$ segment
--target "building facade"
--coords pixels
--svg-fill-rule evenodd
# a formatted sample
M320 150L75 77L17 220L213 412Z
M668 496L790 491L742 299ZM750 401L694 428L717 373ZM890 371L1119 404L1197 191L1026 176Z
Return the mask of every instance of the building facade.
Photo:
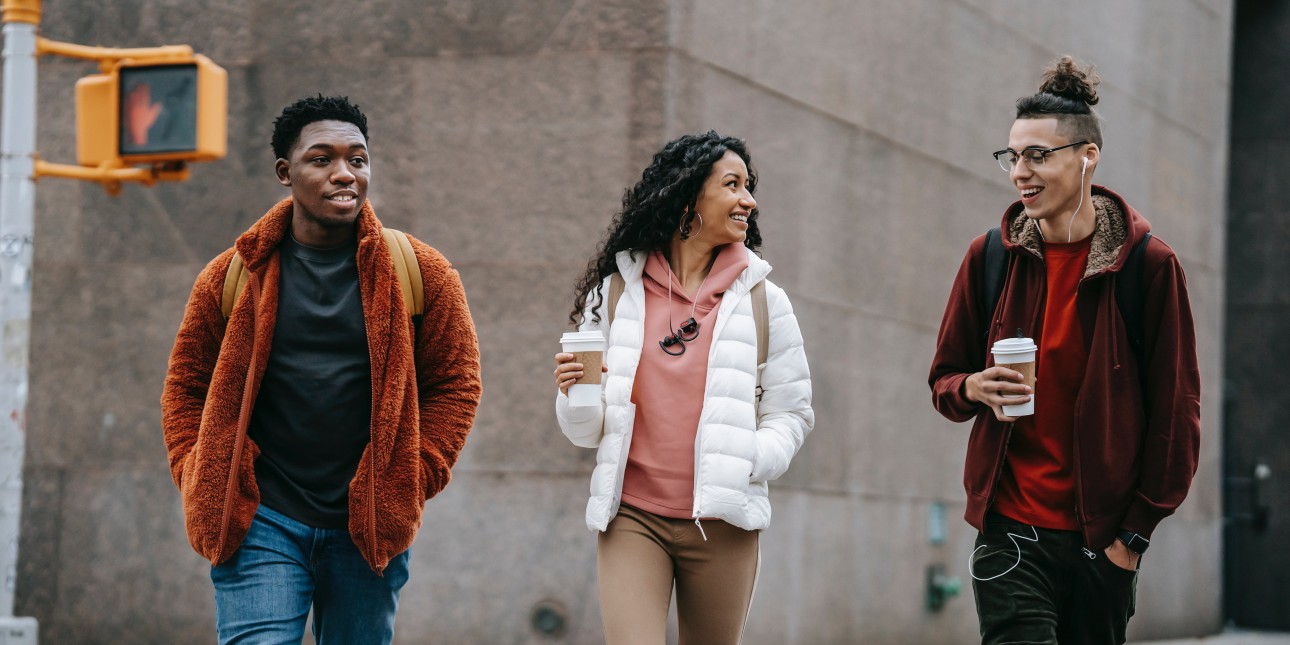
M1202 461L1192 493L1177 515L1162 523L1144 565L1131 637L1207 634L1221 626L1220 398L1223 356L1225 223L1233 3L1223 0L1057 3L974 0L739 2L731 0L376 0L364 3L45 0L42 34L57 40L119 47L187 43L229 70L229 156L194 168L192 181L105 195L98 185L42 180L37 195L30 401L16 614L37 616L46 642L208 642L215 624L208 565L189 549L161 438L159 398L168 356L194 277L285 192L272 176L271 121L286 104L312 93L349 95L369 115L374 175L369 196L383 221L439 247L461 272L481 338L485 392L478 420L448 489L428 505L397 625L403 643L600 643L594 539L582 522L593 452L571 447L554 424L550 367L572 303L573 284L631 184L663 141L710 128L747 139L761 177L758 198L771 277L792 295L811 361L818 424L788 475L772 485L774 524L763 536L763 563L747 643L974 643L976 624L966 566L975 532L963 522L961 471L968 426L950 424L932 410L925 377L950 283L971 238L996 224L1015 194L989 153L1005 146L1016 98L1034 91L1043 67L1066 52L1098 65L1106 143L1096 179L1125 195L1181 255L1191 289L1204 383ZM94 65L50 58L41 61L38 148L49 161L75 158L73 87ZM925 606L928 568L936 564L964 582L963 592L934 613Z

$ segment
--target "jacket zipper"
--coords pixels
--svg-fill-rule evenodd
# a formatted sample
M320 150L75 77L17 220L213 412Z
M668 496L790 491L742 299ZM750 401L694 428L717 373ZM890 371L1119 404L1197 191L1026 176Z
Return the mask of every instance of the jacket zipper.
M986 513L992 507L997 495L998 485L1006 459L1007 450L1016 423L1006 423L1004 431L1004 436L986 504ZM1031 311L1031 329L1037 328L1041 307L1037 304ZM1005 276L1005 287L1000 298L1007 298L1010 292L1012 272L1010 269ZM1003 317L996 312L991 313L993 324L998 325L1000 337L1003 333ZM1046 265L1041 257L1035 259L1041 266L1045 280L1044 300L1047 298L1046 283ZM996 337L992 337L987 332L987 355ZM1038 358L1038 349L1035 356ZM1040 342L1041 338L1035 340Z
M1096 559L1096 553L1088 548L1090 543L1083 518L1082 481L1082 469L1080 463L1081 446L1080 441L1080 420L1079 413L1081 397L1077 396L1073 412L1072 427L1072 451L1075 486L1075 502L1074 513L1083 544L1083 551L1090 560ZM1093 276L1082 277L1078 284L1076 291L1076 298L1078 302L1080 290L1091 277L1103 277L1105 273L1098 273ZM1111 336L1113 344L1113 359L1118 370L1118 352L1114 345L1117 334L1111 329Z
M1096 559L1096 554L1087 547L1088 540L1082 515L1082 474L1080 466L1080 451L1078 425L1078 415L1075 416L1072 428L1072 452L1075 483L1074 489L1075 499L1074 515L1084 544L1082 551L1091 560ZM1077 285L1076 292L1076 299L1078 302L1079 290L1089 278L1083 276ZM1008 426L1008 438L1010 438L1012 424ZM1038 322L1036 318L1031 324L1036 327ZM1048 294L1045 290L1044 298L1046 299ZM1046 264L1043 265L1046 273ZM1037 318L1037 309L1034 317ZM1078 400L1076 406L1078 410Z
M718 324L714 326L714 332L709 353L709 366L705 375L704 404L701 409L699 422L696 432L694 447L695 456L694 463L694 506L692 515L703 539L706 543L707 538L700 521L701 498L700 477L700 459L703 410L707 408L707 396L711 373L711 359L716 350L718 339L716 335L716 329L723 326L721 322L720 303L718 309ZM748 292L740 295L741 300L748 297ZM726 316L733 315L733 310L738 304L731 306L731 312ZM754 376L758 376L758 369L754 365ZM756 410L757 400L754 398L754 406ZM759 377L756 382L760 384ZM756 425L754 420L754 430Z
M239 413L238 423L224 502L221 530L217 546L215 560L216 564L223 560L225 545L231 522L231 507L240 468L241 454L248 428L254 389L255 372L257 367L259 349L256 325L255 309L258 301L259 289L257 277L253 272L248 272L248 285L250 290L252 318L251 322L252 342L252 350Z
M369 464L368 509L369 530L368 535L370 562L375 566L377 555L376 523L375 500L375 462L373 445L369 445ZM382 572L384 567L381 567Z
M1075 504L1074 513L1084 546L1085 553L1091 559L1095 559L1096 555L1087 548L1089 543L1082 515L1082 476L1080 464L1079 419L1078 413L1073 418L1072 431L1073 468L1075 477Z
M703 530L700 520L701 497L700 478L700 460L702 417L702 411L700 421L697 427L694 445L695 446L694 471L693 486L694 484L694 501L693 516L696 525L699 529L704 541L707 541L706 535ZM705 401L706 399L706 385L705 387Z
M987 498L986 508L987 514L992 506L994 501L997 497L998 485L1006 459L1006 454L1013 430L1014 424L1008 422L1005 426L1004 437L999 453L995 470L990 487L990 492Z
M376 438L375 427L378 417L376 408L377 404L375 389L377 381L375 371L376 367L373 363L369 368L373 371L372 384L372 393L369 430L369 444L367 448L368 466L368 478L366 508L368 527L366 534L366 547L368 562L376 571L378 576L382 576L384 567L377 568L377 533L375 499L375 481L376 477L375 462L375 444ZM369 359L373 355L372 346L372 339L368 337ZM386 363L393 348L386 344ZM364 317L366 322L366 304L364 310ZM415 338L413 342L415 354Z

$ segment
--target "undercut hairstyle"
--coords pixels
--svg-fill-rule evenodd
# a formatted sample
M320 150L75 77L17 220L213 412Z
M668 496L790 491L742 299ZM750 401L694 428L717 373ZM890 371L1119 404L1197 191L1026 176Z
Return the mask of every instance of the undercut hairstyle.
M755 194L757 175L745 142L740 139L724 136L710 130L703 134L682 136L668 143L657 153L637 184L625 191L620 212L615 215L602 242L575 287L575 301L569 320L575 326L584 318L589 296L605 278L618 271L615 256L622 251L629 251L634 258L668 248L678 230L684 237L693 233L695 206L715 163L729 151L738 155L748 167L748 191ZM762 241L758 225L758 210L754 207L749 216L744 246L756 252ZM601 321L602 302L596 301L591 313L595 322Z
M1084 140L1095 143L1100 149L1103 145L1100 118L1092 108L1099 100L1096 88L1101 79L1089 65L1085 70L1070 56L1063 56L1051 67L1045 70L1039 91L1032 95L1020 98L1016 103L1016 119L1033 119L1054 118L1058 120L1058 133L1068 138L1072 142Z
M333 120L351 123L357 127L363 136L364 140L368 139L367 119L357 105L351 103L347 96L339 97L325 97L320 94L316 97L308 97L299 100L284 109L281 114L275 121L271 144L276 159L287 159L293 146L298 142L302 129L309 124L320 121Z

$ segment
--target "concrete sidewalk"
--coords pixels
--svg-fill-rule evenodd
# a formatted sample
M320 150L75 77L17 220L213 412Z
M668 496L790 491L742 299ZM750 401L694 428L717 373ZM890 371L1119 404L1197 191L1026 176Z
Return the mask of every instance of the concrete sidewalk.
M1235 631L1231 631L1210 636L1194 638L1132 642L1128 645L1290 645L1290 634L1282 633Z

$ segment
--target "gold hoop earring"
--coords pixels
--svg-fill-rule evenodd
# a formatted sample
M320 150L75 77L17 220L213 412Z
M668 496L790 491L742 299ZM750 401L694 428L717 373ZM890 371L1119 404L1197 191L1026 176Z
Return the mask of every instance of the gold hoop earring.
M683 216L680 231L680 239L684 241L701 232L703 225L703 221L701 215L695 210L691 216L689 212ZM699 222L699 231L691 232L691 225L696 217ZM686 215L690 215L687 220Z

